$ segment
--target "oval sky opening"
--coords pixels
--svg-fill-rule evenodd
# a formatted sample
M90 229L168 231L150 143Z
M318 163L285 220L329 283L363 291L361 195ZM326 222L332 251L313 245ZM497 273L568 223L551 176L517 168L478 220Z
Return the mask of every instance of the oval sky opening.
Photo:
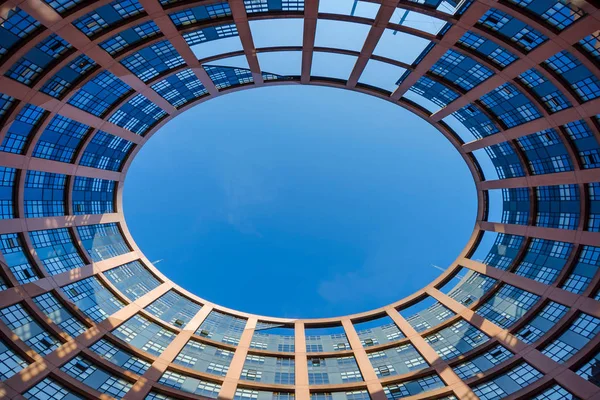
M192 108L160 129L138 154L128 172L124 191L124 212L129 229L145 255L175 283L205 299L237 310L279 317L326 317L360 312L387 305L425 286L455 259L469 239L475 221L477 200L474 181L463 159L439 131L415 115L395 105L370 96L344 90L320 87L276 86L228 94Z

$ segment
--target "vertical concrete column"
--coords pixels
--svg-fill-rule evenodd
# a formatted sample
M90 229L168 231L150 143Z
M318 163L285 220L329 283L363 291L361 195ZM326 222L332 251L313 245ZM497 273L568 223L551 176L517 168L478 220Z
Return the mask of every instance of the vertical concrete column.
M440 358L438 354L410 324L403 316L399 314L395 308L391 307L387 307L385 311L398 327L407 337L411 343L435 371L445 383L448 386L454 391L458 398L463 399L477 399L477 397L472 391L469 386L464 383L444 360Z
M256 317L248 318L245 328L235 352L221 389L218 396L219 399L228 400L232 400L235 394L237 387L237 383L241 374L254 332L258 321Z
M309 400L310 396L308 378L308 371L305 334L304 323L301 321L296 321L294 326L295 334L294 332L295 352L295 400Z
M366 384L371 400L387 400L383 388L374 370L366 352L350 319L346 317L341 321L343 326L349 343L351 347L363 378Z
M133 386L123 398L126 400L133 400L145 398L151 390L153 384L159 380L166 370L168 366L177 356L195 332L213 309L212 305L204 305L183 329L179 333L174 340L170 343L162 354L155 360L151 366L137 382Z

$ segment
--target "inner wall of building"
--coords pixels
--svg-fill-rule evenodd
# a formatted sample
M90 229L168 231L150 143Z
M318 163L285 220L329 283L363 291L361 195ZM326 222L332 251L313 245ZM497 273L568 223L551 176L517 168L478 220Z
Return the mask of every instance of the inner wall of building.
M598 270L600 251L600 129L600 12L593 0L573 3L549 0L382 1L282 0L100 0L10 0L0 3L0 215L0 397L19 399L183 399L288 400L501 399L600 399L600 286ZM192 107L232 91L283 84L327 85L375 96L409 110L431 123L452 143L469 167L478 190L478 215L471 238L456 259L439 278L411 296L370 312L324 319L285 319L244 313L214 304L175 285L144 256L127 230L122 210L122 191L127 169L141 147L163 124ZM403 51L402 43L410 43L414 53ZM277 34L281 28L297 36Z

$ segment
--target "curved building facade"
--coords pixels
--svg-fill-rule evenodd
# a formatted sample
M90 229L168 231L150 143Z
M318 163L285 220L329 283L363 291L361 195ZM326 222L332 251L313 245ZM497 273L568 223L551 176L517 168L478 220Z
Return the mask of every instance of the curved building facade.
M79 398L288 400L499 399L600 399L600 167L600 12L596 1L512 0L415 1L385 0L358 1L350 11L336 11L334 0L99 0L8 0L0 2L0 398L71 399ZM141 147L166 122L193 106L230 92L264 85L323 85L365 93L407 108L437 128L454 146L470 168L478 193L478 215L469 243L439 278L411 296L370 312L326 319L286 319L254 315L218 306L177 286L152 265L129 234L122 212L122 191L127 169ZM275 21L302 26L300 44L263 48L255 44L255 26ZM321 46L318 30L338 23L364 33L353 49ZM384 52L382 43L392 37L417 37L425 48L414 60L400 61L401 45ZM300 62L298 75L284 75L260 69L268 56L290 57L293 52ZM314 67L325 54L350 65L346 76L321 76ZM365 71L377 64L397 73L386 87L364 81ZM239 38L240 49L223 51L199 59L197 50L230 38ZM492 191L503 195L500 221L488 218ZM245 56L249 69L222 65L222 59ZM430 18L435 28L410 25L411 16ZM482 172L480 157L489 157L496 171ZM399 9L402 20L391 19Z

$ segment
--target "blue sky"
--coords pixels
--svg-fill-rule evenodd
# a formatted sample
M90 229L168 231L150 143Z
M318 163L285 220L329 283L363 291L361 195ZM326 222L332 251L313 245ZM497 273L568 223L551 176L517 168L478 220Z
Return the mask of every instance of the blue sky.
M128 226L141 249L172 280L209 301L244 311L280 317L325 317L364 311L395 301L430 282L441 272L430 265L448 266L465 244L473 227L476 209L476 192L470 173L460 156L438 131L411 113L382 100L349 91L321 87L283 86L248 90L219 97L194 108L168 123L145 145L130 168L125 186L124 209Z

